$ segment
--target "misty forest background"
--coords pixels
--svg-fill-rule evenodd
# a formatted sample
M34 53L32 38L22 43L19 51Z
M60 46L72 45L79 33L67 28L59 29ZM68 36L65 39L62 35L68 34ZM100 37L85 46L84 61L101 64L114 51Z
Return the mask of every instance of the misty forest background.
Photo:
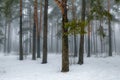
M120 36L119 38L120 30L119 26L120 24L120 17L119 19L120 11L120 0L0 0L0 49L4 54L5 55L15 54L15 55L19 56L19 60L23 60L25 59L27 55L32 55L32 60L36 60L36 58L42 58L42 63L44 64L48 62L47 59L48 53L51 53L62 54L62 72L68 72L69 70L69 62L70 64L69 58L76 58L79 60L75 63L80 65L84 64L84 56L90 57L93 56L102 57L106 57L116 55L120 55Z

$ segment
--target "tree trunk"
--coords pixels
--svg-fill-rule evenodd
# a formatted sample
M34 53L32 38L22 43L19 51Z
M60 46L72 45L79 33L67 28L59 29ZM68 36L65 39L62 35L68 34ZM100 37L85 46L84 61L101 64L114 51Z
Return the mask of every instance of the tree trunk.
M33 33L33 49L32 60L36 60L36 34L38 34L38 21L37 8L37 0L35 0L34 3L34 20Z
M44 13L44 27L43 40L43 57L42 62L43 64L47 63L47 35L48 21L48 0L45 0Z
M40 42L40 38L42 25L42 1L44 0L41 0L40 5L40 27L38 29L38 42L37 47L38 47L37 51L38 55L37 58L40 58L41 57L40 48L41 50Z
M75 2L75 0L72 0L72 14L73 20L76 20L76 15L75 8L76 8L74 4ZM74 57L77 57L77 46L76 43L77 45L76 40L76 35L74 30Z
M41 0L40 5L40 27L38 29L38 41L37 48L38 46L37 53L38 53L37 58L40 58L41 57L40 50L41 49L40 44L40 38L42 25L42 1L44 0Z
M22 0L20 0L20 31L19 35L20 33L19 40L19 47L20 45L19 50L19 60L23 60L23 53L22 40Z
M68 49L68 35L64 34L68 32L68 29L65 28L65 23L68 22L67 13L67 0L61 0L63 1L55 0L54 0L58 6L61 10L62 14L62 68L61 72L68 72L69 70L69 62Z
M91 34L90 36L91 33L90 28L91 22L89 20L88 27L88 52L87 57L90 57L91 56L91 52L90 47L91 49L90 45L91 47L90 42ZM91 12L90 11L90 6L91 8L90 1L87 2L89 2L87 6L88 10L87 8L87 13Z
M31 27L32 23L32 16L31 18L32 14L31 10L32 12L31 8L31 4L29 7L30 11L29 9L29 19L30 23L29 21L30 32L29 39L30 37L29 44L29 53L32 53L32 25Z
M90 53L91 55L90 51L91 53L90 48L90 22L88 25L88 52L87 57L89 57L91 56Z
M5 36L4 45L4 52L6 56L6 39L7 27L7 18L5 21L5 34L4 32Z
M109 36L109 56L112 56L112 31L110 18L108 18L108 24ZM110 0L108 0L108 12L110 12Z
M64 13L62 15L62 72L68 72L69 70L69 63L68 50L68 35L65 35L65 32L66 34L68 30L65 28L65 23L68 22L67 13L67 0L62 0L63 6L65 7L63 7L64 9Z
M83 59L84 57L84 34L81 34L80 38L80 42L79 55L78 64L82 65L84 61ZM86 0L82 0L82 12L81 19L84 23L85 19L85 14L86 4ZM82 30L83 33L84 31L84 27L80 30Z
M7 46L7 53L9 54L11 49L9 48L11 48L10 45L11 47L10 42L11 44L10 40L11 41L10 37L11 39L10 35L11 37L10 33L11 34L10 30L11 32L10 28L11 30L11 25L10 20L9 18L8 25L8 39L7 43L8 41Z

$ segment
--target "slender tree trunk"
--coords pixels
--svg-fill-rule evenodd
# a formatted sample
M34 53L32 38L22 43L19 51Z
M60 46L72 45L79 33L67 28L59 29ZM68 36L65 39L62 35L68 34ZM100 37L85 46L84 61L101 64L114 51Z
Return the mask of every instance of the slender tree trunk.
M73 20L76 20L76 16L75 7L74 2L75 4L75 0L72 0L72 12ZM76 43L77 45L76 40L76 35L74 30L74 57L77 57L77 46Z
M103 52L103 37L104 36L100 35L100 39L101 47L101 55ZM100 34L102 32L103 33L102 20L100 18Z
M37 8L37 0L35 0L34 3L34 20L33 33L33 49L32 60L36 60L36 35L38 32L38 21Z
M84 34L81 34L80 39L80 44L79 55L78 64L82 65L84 61ZM86 4L86 0L82 0L82 12L81 19L84 23L85 19L85 14ZM82 32L84 32L84 26L82 29Z
M51 42L50 51L53 52L53 27L51 26L50 25L51 29Z
M108 24L109 36L109 56L112 56L112 34L111 21L109 17L108 19ZM108 0L108 12L110 12L110 0Z
M31 15L32 17L31 8L31 4L29 7L30 11L29 9L29 22L30 32L29 39L30 37L29 44L29 52L32 53L32 25L31 27L32 23L32 19Z
M91 35L90 36L91 31L90 33L90 28L91 22L89 20L88 27L88 52L87 57L90 57L91 55L91 54L90 47L91 49L90 45L90 41ZM89 2L87 8L88 8L87 11L89 14L90 10L90 6L91 8L90 1L87 2Z
M44 11L44 27L43 40L43 57L42 62L43 64L47 63L47 36L48 22L48 0L43 1L45 2Z
M38 39L37 43L38 41L37 47L38 47L37 51L38 55L37 58L40 58L41 57L40 50L41 49L40 44L40 37L42 25L42 1L44 0L41 0L40 3L40 27L38 29Z
M19 47L20 45L19 50L19 59L22 60L23 60L23 53L22 40L22 0L20 0L20 31L19 35L20 33L19 40Z
M10 33L11 29L10 31L11 27L10 19L9 18L8 25L8 39L7 43L8 41L7 46L7 53L9 54L11 49L9 48L11 48L10 46L10 42L11 38L10 40L11 36L10 38L11 34L10 36L11 32Z
M7 18L5 21L5 35L4 46L4 52L6 56L6 39L7 27Z
M88 25L88 52L87 57L90 57L91 56L90 53L91 55L90 50L90 22Z
M115 29L114 31L114 48L116 54L116 40Z
M32 56L32 60L36 60L36 28L35 23L34 21L33 32L33 51Z
M95 29L94 30L95 34L94 32L94 39L93 43L95 40L94 49L94 54L95 52L97 56L98 50L98 38L96 33L95 35L96 32L95 31L97 31L97 26L98 24L96 19L96 26L94 27Z
M59 51L58 50L58 45L59 47L58 43L59 45L58 36L56 35L57 38L56 39L56 55ZM57 18L56 28L57 30L56 29L56 34L58 33L58 22L59 18Z

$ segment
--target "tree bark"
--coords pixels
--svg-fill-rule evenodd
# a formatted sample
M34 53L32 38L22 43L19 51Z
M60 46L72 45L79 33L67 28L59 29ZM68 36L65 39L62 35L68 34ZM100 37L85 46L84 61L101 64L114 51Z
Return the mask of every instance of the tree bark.
M78 64L82 65L84 61L83 58L84 60L84 34L81 34L80 38L80 42L79 55ZM84 23L85 19L85 14L86 4L86 0L82 0L82 12L81 19ZM84 32L84 26L82 29L82 32Z
M74 4L75 2L75 0L72 0L72 14L73 20L76 20L76 14L75 10L76 8ZM74 30L74 57L77 57L77 46L76 43L77 45L76 40L76 35Z
M68 50L68 35L64 34L68 32L68 29L65 28L65 23L68 22L67 13L67 0L62 0L64 11L64 13L62 15L62 72L68 72L69 70L69 63Z
M19 60L23 60L23 53L22 40L22 0L20 0L20 31L19 35L20 33L19 40L19 47L20 45L19 50Z
M45 0L44 13L44 27L43 40L43 57L42 62L43 64L47 63L47 36L48 22L48 0Z
M112 31L110 18L108 18L108 24L109 36L109 56L112 56ZM108 12L110 12L110 0L108 0Z
M34 22L33 26L34 24L33 29L33 49L32 60L36 60L36 36L38 33L38 21L37 8L37 0L35 0L34 3Z

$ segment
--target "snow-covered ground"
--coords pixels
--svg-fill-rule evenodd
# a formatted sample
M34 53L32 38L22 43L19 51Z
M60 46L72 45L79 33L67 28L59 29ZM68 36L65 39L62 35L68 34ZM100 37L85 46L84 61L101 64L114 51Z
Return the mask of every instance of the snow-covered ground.
M85 63L84 65L80 65L74 64L76 65L70 65L70 72L64 73L60 72L61 68L61 55L51 54L48 57L48 64L41 64L41 59L37 59L36 61L31 60L31 57L29 57L23 61L19 61L17 56L12 55L8 56L6 56L0 55L0 80L120 80L120 56L117 56L105 58L98 58L94 57L90 58L85 58Z

